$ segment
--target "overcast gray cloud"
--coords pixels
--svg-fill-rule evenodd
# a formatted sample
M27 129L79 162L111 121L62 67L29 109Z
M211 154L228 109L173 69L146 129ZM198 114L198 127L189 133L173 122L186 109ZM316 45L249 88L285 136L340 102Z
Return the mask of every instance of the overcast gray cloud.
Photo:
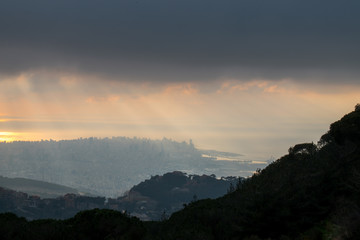
M289 78L308 79L314 77L333 80L350 81L358 81L360 74L360 30L360 2L356 0L343 1L327 0L314 1L268 0L227 0L223 1L207 0L111 0L104 1L86 0L72 1L68 0L54 1L43 0L25 1L10 0L1 2L0 13L0 73L5 74L17 74L21 72L42 69L52 69L102 75L117 79L160 80L187 81L213 79L224 77L243 78Z

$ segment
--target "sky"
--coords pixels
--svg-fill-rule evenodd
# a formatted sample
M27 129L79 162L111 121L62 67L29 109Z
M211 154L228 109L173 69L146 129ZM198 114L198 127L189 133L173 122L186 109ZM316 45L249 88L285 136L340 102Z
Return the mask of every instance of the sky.
M360 102L360 14L360 2L353 0L344 1L324 0L313 1L277 0L111 0L104 1L86 0L71 1L22 0L3 0L0 9L0 141L55 139L74 139L82 137L110 137L114 136L143 137L154 139L170 138L179 141L193 141L198 148L228 151L243 154L245 159L262 160L284 155L289 147L302 142L316 142L328 129L330 124L354 109L355 104Z

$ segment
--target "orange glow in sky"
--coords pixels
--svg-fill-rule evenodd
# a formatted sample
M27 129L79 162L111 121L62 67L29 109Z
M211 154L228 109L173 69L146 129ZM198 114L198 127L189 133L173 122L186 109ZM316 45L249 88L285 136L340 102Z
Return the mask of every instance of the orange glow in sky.
M17 139L18 133L10 132L0 132L0 142L10 142L18 140L20 140L18 137Z
M205 5L183 0L177 1L116 1L95 5L90 1L75 5L72 1L59 1L60 7L37 0L29 4L19 4L15 1L8 1L0 9L1 20L0 61L0 120L0 140L77 139L87 137L133 136L160 139L164 137L179 141L193 140L196 147L240 153L250 160L260 160L283 156L289 147L300 142L315 142L328 130L329 125L354 109L355 104L360 103L360 47L360 35L357 30L360 22L357 0L341 4L336 1L328 1L324 4L309 4L305 1L299 1L295 5L289 1L279 1L279 7L271 1L261 1L261 8L257 1L211 1Z
M141 137L160 139L164 137L180 141L192 139L197 147L242 153L249 158L264 159L274 156L279 157L285 153L289 146L301 142L315 142L327 131L330 124L352 110L359 99L359 87L350 87L341 89L337 86L325 88L317 85L305 88L289 80L278 81L256 80L247 81L231 80L221 80L211 83L171 83L160 86L152 86L148 84L135 84L112 81L107 82L94 80L87 84L81 76L73 77L59 77L59 81L44 81L37 90L30 76L22 75L14 79L0 82L0 106L2 119L0 123L0 141L54 139L52 140L73 139L84 137L110 137L114 136Z

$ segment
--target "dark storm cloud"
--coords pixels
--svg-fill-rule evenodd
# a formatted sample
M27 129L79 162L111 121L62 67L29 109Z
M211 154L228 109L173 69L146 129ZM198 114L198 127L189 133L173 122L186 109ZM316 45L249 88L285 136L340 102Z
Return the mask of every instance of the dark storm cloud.
M360 75L358 70L360 62L360 13L360 1L345 1L323 0L319 1L263 0L137 0L109 0L105 1L85 0L72 1L68 0L56 1L41 0L27 1L10 0L1 2L0 13L0 73L11 74L37 69L52 69L97 74L119 79L164 80L186 81L193 80L215 79L220 77L249 78L310 78L313 73L319 78L333 78L344 77L356 81Z

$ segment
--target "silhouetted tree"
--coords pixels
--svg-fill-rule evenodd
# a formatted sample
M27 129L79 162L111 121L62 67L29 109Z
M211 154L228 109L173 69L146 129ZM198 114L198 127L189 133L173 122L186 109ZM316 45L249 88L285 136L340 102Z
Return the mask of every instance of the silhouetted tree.
M359 103L355 105L355 111L360 111L360 104Z
M235 188L231 182L230 185L228 189L227 193L231 193L235 191Z
M163 213L161 214L160 221L166 221L169 217L169 216L166 212L166 210L163 210Z

